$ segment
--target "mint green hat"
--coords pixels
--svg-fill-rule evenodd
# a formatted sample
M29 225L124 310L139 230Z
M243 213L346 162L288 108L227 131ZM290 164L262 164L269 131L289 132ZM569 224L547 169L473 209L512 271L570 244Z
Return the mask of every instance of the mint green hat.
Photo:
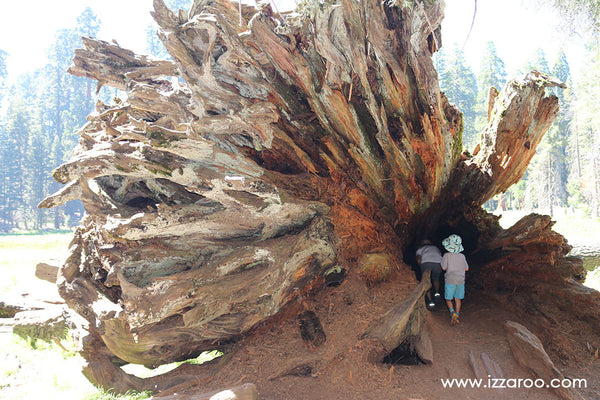
M447 251L454 253L459 253L463 251L464 249L462 245L462 241L461 237L455 234L453 234L448 237L442 241L442 244Z

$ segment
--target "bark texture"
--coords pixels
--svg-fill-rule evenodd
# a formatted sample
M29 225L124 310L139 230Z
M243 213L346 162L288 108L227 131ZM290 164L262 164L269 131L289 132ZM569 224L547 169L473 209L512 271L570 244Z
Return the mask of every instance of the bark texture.
M87 374L95 383L119 388L152 388L157 380L143 381L115 368L115 360L152 366L190 358L205 350L222 349L275 319L299 312L307 295L323 284L323 272L341 263L349 270L364 253L384 253L396 271L406 271L402 256L418 238L434 235L438 226L470 227L479 253L488 255L516 239L527 253L532 242L524 242L516 232L502 233L496 220L479 209L484 202L520 179L540 140L559 110L557 97L545 95L545 88L563 84L535 71L509 83L496 97L478 151L472 156L462 154L462 115L440 91L431 57L441 42L440 26L444 2L344 1L305 7L300 13L275 14L269 5L242 7L240 24L237 4L223 0L195 1L189 11L171 12L161 0L155 0L153 16L160 27L158 34L174 61L155 60L93 38L83 38L84 49L77 50L70 72L127 91L127 100L111 105L100 104L80 132L81 138L71 160L52 172L65 188L41 202L41 207L52 207L73 199L82 199L88 214L74 236L69 257L58 273L59 293L89 324L84 354L90 363ZM181 382L162 377L162 389ZM564 245L558 241L544 244L553 249ZM394 331L395 340L405 336Z

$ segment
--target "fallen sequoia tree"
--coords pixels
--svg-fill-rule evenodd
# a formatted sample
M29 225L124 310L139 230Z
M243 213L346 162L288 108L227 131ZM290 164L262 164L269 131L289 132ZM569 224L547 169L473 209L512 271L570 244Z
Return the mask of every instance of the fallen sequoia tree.
M330 345L356 349L365 363L378 361L406 340L420 341L426 313L421 299L430 282L425 278L418 287L407 263L417 241L426 237L438 240L451 231L463 235L473 267L473 281L493 291L551 298L545 307L570 312L598 330L598 296L567 280L582 273L580 261L566 257L570 246L551 229L549 217L531 215L509 230L500 229L497 218L484 212L480 205L520 180L538 144L558 112L558 100L544 89L564 84L536 71L508 83L501 92L490 91L488 124L473 156L462 152L462 115L440 90L431 55L440 47L443 2L353 1L307 6L299 13L276 14L268 4L256 8L222 0L195 1L189 11L171 12L161 0L155 0L153 15L160 28L159 35L174 61L152 59L100 40L83 38L84 49L77 50L69 72L126 91L128 100L109 105L100 103L80 132L80 142L71 159L52 173L64 189L42 201L40 207L52 207L81 198L88 213L75 233L68 259L60 269L57 284L66 303L86 320L80 350L87 362L84 372L92 382L124 392L129 389L163 391L187 381L210 382L229 363L235 363L246 340L266 335L285 321L299 317L303 338L315 353ZM193 357L218 348L226 355L204 366L185 364L170 373L142 380L119 369L124 362L156 366ZM338 353L330 359L299 360L279 375L325 376L345 355ZM331 294L329 310L343 302L350 307L376 307L366 314L340 313L332 320L350 326L349 331L320 321L316 304ZM324 275L337 267L347 272L347 279L334 293L324 288Z

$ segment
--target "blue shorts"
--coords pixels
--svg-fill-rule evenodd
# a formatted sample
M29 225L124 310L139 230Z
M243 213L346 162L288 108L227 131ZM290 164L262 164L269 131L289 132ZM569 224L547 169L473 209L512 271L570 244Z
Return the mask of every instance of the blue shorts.
M458 299L464 299L465 289L465 285L463 284L445 284L445 292L444 296L446 300L451 300L455 298Z

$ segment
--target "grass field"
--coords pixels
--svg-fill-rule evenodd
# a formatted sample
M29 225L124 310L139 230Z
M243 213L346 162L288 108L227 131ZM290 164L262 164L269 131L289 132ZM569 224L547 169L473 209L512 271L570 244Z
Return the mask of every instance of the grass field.
M84 399L88 396L95 395L97 391L81 373L81 358L74 352L65 352L53 344L38 341L34 350L27 341L11 334L0 334L0 353L2 357L0 364L0 399L12 400L31 399Z
M65 256L73 233L63 233L31 235L27 234L19 235L0 235L0 270L4 279L0 283L0 294L16 294L38 292L44 293L55 289L55 285L36 279L34 275L36 263L54 260L57 264L62 261Z

